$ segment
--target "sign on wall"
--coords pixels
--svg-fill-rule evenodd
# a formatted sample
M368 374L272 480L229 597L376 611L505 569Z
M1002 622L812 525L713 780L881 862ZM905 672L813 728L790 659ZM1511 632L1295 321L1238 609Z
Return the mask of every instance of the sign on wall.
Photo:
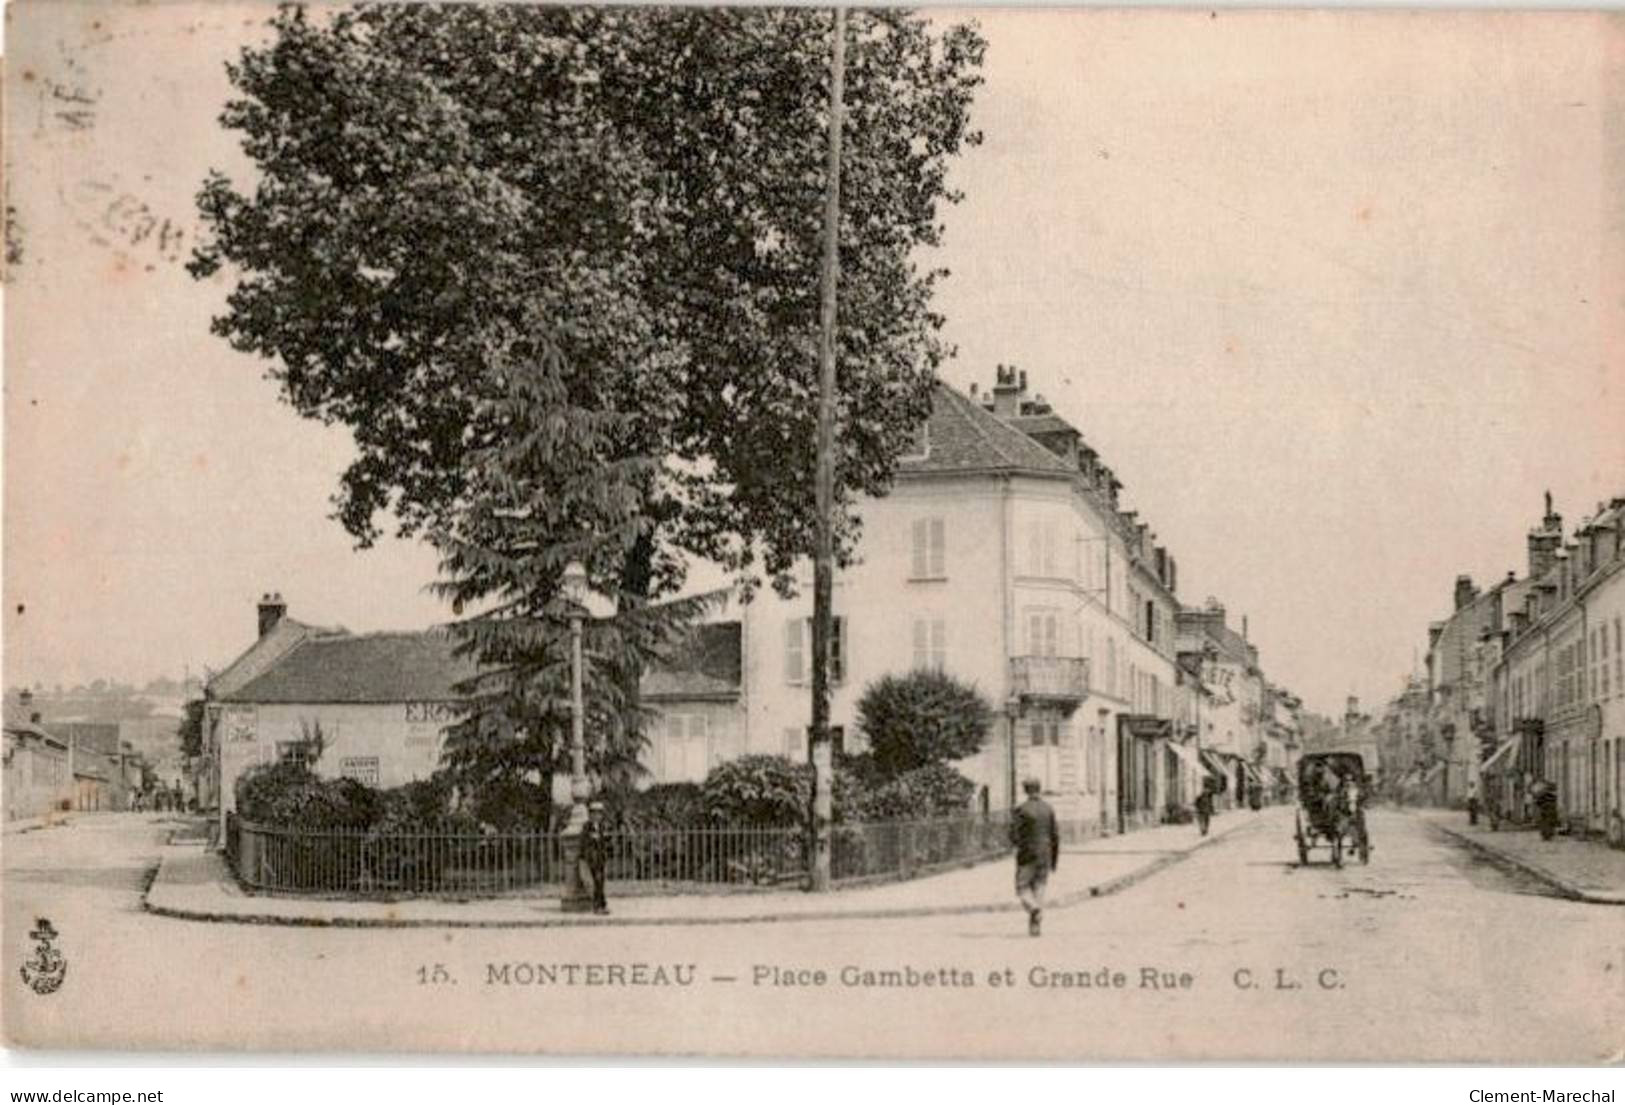
M257 741L257 710L252 706L227 706L222 712L220 725L224 738L224 743L241 743Z

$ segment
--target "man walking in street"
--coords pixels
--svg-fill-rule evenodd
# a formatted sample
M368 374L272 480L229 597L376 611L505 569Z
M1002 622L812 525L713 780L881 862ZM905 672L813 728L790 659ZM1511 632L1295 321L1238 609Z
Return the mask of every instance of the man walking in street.
M1016 873L1016 891L1029 916L1029 935L1037 937L1040 933L1045 891L1049 875L1058 866L1059 844L1058 824L1053 809L1040 798L1041 782L1030 777L1022 785L1028 799L1014 811L1011 826L1011 841L1015 847Z

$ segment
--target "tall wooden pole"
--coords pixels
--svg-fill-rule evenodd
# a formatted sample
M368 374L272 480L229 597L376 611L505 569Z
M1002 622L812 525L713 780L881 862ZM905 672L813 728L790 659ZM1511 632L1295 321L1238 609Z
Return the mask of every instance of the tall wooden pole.
M810 750L814 768L812 824L813 844L811 883L815 892L830 887L830 828L832 817L833 753L830 730L829 673L830 642L832 634L834 400L836 381L836 351L841 139L843 112L845 32L845 10L837 6L834 11L821 285L820 370L817 418L816 517L814 560L814 610L812 640L812 729Z

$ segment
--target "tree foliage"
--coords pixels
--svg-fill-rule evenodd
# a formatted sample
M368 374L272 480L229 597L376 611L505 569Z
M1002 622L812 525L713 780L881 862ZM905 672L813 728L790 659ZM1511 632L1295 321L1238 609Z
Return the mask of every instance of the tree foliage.
M202 754L203 729L205 702L201 698L185 702L183 716L177 731L177 735L182 755L189 759L197 757Z
M961 760L980 751L992 723L992 710L978 690L942 672L919 670L901 676L885 675L866 688L858 704L859 723L869 739L871 756L877 769L888 778L933 765Z
M505 387L489 356L493 332L524 333L540 317L565 359L590 367L627 421L619 429L626 452L655 458L644 492L654 526L623 567L624 587L641 598L681 586L683 554L701 555L747 573L760 563L779 578L809 545L820 205L827 96L828 13L810 9L582 8L518 5L373 5L318 18L288 6L272 21L273 41L246 50L229 72L238 94L222 115L258 171L250 189L213 173L198 198L211 235L191 264L200 279L231 265L236 278L214 330L238 348L268 358L284 397L300 414L351 428L359 450L336 495L337 517L363 545L378 537L377 515L391 509L403 534L426 532L460 510L474 470L469 457L495 440L491 402ZM921 248L938 244L949 160L980 137L968 125L984 44L971 26L936 28L908 11L877 9L852 13L843 173L839 493L880 492L928 407L933 371L945 354L929 299L942 270L921 264Z

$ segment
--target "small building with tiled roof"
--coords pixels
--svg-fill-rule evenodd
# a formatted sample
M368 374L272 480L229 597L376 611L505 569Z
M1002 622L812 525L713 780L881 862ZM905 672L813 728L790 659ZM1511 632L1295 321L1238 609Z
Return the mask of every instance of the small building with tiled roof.
M235 782L251 767L291 758L310 760L318 775L347 777L386 788L429 777L438 767L445 729L461 715L458 685L475 675L475 663L457 653L457 643L446 630L355 634L340 630L321 630L297 622L291 631L282 630L286 608L277 595L261 603L258 641L211 683L205 713L205 750L215 774L221 816L235 808Z

